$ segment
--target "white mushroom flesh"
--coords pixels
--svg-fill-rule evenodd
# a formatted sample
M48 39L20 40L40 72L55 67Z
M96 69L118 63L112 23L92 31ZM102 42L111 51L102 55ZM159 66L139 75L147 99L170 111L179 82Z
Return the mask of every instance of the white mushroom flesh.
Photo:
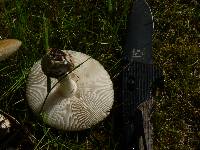
M77 66L83 62L84 62L80 67L76 68L73 72L69 74L69 78L73 80L76 84L76 90L70 97L60 94L59 88L60 88L58 83L54 89L52 89L44 105L42 113L44 114L43 120L49 125L59 129L74 131L75 130L81 130L89 128L99 122L103 120L109 113L113 105L114 97L113 85L109 75L102 65L99 62L92 58L88 59L90 57L87 55L79 52L71 51L65 51L73 57L74 61L74 65ZM29 75L27 82L27 88L26 93L28 102L30 106L34 113L38 114L39 113L44 102L45 98L47 94L47 78L44 74L41 68L41 59L35 63ZM51 86L55 85L57 79L51 77ZM85 62L83 61L88 60Z
M12 127L11 126L10 121L3 116L5 115L0 114L0 130L1 128L4 129Z

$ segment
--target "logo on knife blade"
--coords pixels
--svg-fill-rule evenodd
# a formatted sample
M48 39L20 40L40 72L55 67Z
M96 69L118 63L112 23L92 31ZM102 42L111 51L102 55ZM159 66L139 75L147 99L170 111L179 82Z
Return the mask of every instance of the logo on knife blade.
M136 58L140 58L144 56L144 50L138 49L133 48L131 52L132 57Z

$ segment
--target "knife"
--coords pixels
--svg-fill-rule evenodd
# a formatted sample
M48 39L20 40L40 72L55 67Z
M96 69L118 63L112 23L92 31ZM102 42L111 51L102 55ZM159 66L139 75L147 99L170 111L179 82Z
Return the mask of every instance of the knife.
M148 150L152 150L152 125L149 120L151 119L149 115L152 107L152 96L154 83L162 78L162 74L160 70L153 64L152 53L152 41L153 25L153 21L151 12L150 8L148 4L145 0L136 0L133 4L128 20L127 39L123 48L123 62L124 68L122 75L122 85L121 94L122 106L121 108L123 124L122 125L122 136L121 145L123 150L130 149L134 149L138 150L141 149Z

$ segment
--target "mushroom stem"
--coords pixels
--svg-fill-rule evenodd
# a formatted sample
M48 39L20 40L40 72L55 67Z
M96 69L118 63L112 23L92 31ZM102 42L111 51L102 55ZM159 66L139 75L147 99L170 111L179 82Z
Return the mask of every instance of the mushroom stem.
M62 96L68 98L72 96L76 93L77 89L77 85L75 81L71 79L69 75L68 75L62 79L61 80L59 85L57 89Z

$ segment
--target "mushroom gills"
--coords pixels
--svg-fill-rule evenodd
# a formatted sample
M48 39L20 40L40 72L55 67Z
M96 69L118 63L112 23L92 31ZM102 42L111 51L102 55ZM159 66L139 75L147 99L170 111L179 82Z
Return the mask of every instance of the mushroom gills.
M97 61L95 59L91 58L87 60L90 56L82 53L68 50L70 51L63 51L70 55L73 59L73 63L75 67L82 63L84 63L70 73L63 79L52 89L47 98L44 107L43 112L45 116L43 120L48 124L56 128L66 130L81 130L89 128L99 122L103 120L109 113L114 101L114 96L113 85L109 75L102 65ZM38 114L44 101L47 94L47 77L43 72L41 66L41 59L35 63L28 77L26 94L29 105L34 113ZM52 84L53 87L59 79L51 78ZM85 62L83 61L88 60Z

